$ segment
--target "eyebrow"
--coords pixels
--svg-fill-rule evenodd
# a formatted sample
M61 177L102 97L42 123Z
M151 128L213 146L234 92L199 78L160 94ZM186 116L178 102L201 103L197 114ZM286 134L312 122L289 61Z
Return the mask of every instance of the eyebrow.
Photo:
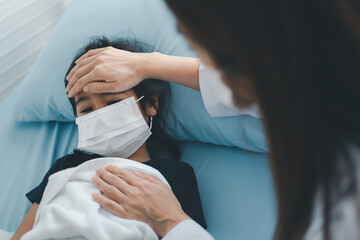
M79 98L76 102L75 101L76 105L83 101L85 101L89 99L89 97L87 96L81 96L83 97L79 97ZM101 93L102 96L104 96L116 94L123 94L125 91L121 92L113 93Z
M89 99L89 97L87 96L82 96L84 97L81 97L76 101L76 105L83 101L85 101Z

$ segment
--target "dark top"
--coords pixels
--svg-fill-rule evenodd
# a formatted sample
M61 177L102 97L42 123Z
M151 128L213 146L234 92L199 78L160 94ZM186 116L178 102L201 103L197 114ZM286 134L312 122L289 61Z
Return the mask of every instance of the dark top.
M157 169L165 178L168 182L181 205L184 212L203 227L207 228L202 209L201 201L199 195L197 181L192 167L188 164L183 162L172 160L167 160L159 158L155 158L143 163ZM65 156L57 160L46 174L40 184L35 188L26 194L26 197L33 203L35 202L39 204L42 198L46 185L47 185L49 176L59 171L69 168L75 167L89 160L97 158L104 157L97 154L91 154L76 150L73 153Z

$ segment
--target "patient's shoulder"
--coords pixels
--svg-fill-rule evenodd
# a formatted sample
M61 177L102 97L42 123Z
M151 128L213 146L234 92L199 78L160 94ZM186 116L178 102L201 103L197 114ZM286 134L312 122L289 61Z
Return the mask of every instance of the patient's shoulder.
M176 161L179 163L174 173L175 175L182 176L187 178L188 177L195 177L195 173L193 167L189 164L184 162Z
M56 161L53 166L55 168L57 168L57 170L62 170L68 168L75 167L85 162L93 159L102 157L102 156L97 154L91 153L86 152L75 149L73 152L73 153L66 155L62 157L57 160Z
M92 159L104 157L98 154L87 152L76 149L74 149L73 153L69 154L65 156L68 159L73 159L71 160L79 159L85 161Z
M156 169L161 172L161 173L169 182L175 180L173 179L177 178L190 175L194 175L194 171L192 167L187 163L176 160L167 159L161 158L154 158L149 161L144 164L146 164Z
M143 162L146 164L158 169L159 168L174 169L178 169L187 168L185 169L191 168L192 170L192 167L187 163L177 160L169 159L158 157L153 157L152 159L147 162Z

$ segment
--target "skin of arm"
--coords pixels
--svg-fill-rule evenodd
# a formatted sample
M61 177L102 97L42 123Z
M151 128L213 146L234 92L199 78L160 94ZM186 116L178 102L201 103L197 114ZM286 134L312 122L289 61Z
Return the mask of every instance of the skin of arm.
M89 51L76 61L76 66L70 72L66 78L69 82L67 89L68 97L72 97L82 91L90 93L97 93L118 92L125 91L137 85L143 80L147 78L153 78L176 83L196 90L200 90L199 85L199 71L200 59L196 58L172 56L155 52L151 53L134 53L110 47L106 47Z
M35 221L35 217L39 206L39 204L35 203L34 202L32 206L29 210L19 227L11 239L12 240L18 240L27 232L32 229Z
M171 56L155 52L145 56L147 63L143 65L139 71L145 79L148 78L152 78L171 82L179 84L200 91L199 82L199 71L200 59L196 58L185 57Z

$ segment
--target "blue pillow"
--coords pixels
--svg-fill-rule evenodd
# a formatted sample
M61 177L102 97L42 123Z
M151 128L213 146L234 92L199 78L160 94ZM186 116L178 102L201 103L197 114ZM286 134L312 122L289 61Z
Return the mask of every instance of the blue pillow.
M53 31L42 51L35 65L23 81L15 104L17 110L14 117L19 121L74 121L73 112L65 91L64 82L65 75L77 50L84 46L91 37L104 35L111 39L118 38L135 38L139 41L153 46L155 51L173 55L196 57L196 54L187 44L183 36L177 32L175 19L162 0L79 0L73 1ZM223 145L240 147L251 151L266 152L266 143L262 128L261 120L250 116L211 118L208 114L204 106L199 92L180 86L172 84L173 96L171 102L171 111L168 117L168 133L177 140L195 140Z
M267 154L254 153L234 148L213 145L193 142L184 142L180 144L182 155L181 160L188 163L194 168L196 175L203 208L208 229L215 239L227 239L264 240L273 239L274 231L276 226L277 212L276 197L270 167Z

